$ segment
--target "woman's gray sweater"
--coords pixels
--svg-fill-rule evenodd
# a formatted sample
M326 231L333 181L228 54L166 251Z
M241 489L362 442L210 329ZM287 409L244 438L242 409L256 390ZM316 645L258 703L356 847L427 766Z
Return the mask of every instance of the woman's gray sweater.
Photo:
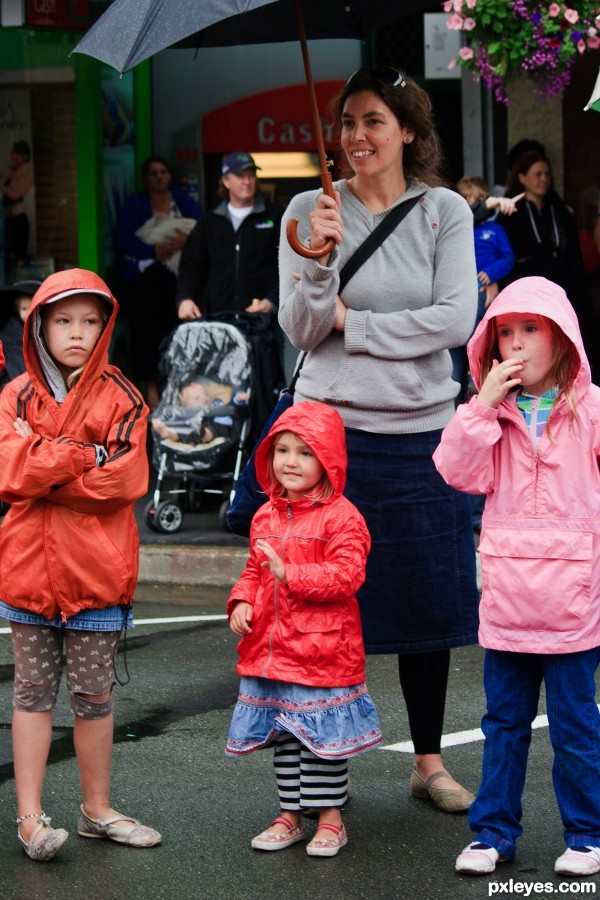
M463 197L445 188L428 188L416 182L410 186L398 204L425 190L424 196L353 277L343 291L343 301L348 310L344 333L333 330L339 270L389 210L373 215L351 193L345 180L333 185L340 192L344 234L341 244L333 251L326 267L313 260L302 259L290 248L285 233L287 219L298 218L300 239L306 241L310 233L309 217L320 191L303 192L292 200L283 219L280 246L280 324L294 346L308 352L296 388L296 400L308 399L324 401L338 409L347 427L382 433L416 433L445 427L452 416L459 385L451 379L452 364L448 349L465 344L474 326L477 304L477 291L472 212ZM294 277L294 272L302 274L299 283Z

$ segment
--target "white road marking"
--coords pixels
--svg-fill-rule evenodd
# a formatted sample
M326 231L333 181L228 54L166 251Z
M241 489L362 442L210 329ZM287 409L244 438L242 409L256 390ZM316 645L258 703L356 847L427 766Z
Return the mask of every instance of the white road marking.
M160 618L134 619L136 626L192 622L210 622L227 620L227 616L223 613L218 615L185 616L173 617L174 616ZM0 634L10 634L10 628L0 628Z
M441 744L441 748L456 746L484 740L484 735L481 728L447 734L442 736ZM407 741L384 746L379 749L405 753L414 753L414 747L412 741ZM544 728L548 726L548 719L547 715L538 715L532 723L532 729ZM600 703L598 707L600 711Z

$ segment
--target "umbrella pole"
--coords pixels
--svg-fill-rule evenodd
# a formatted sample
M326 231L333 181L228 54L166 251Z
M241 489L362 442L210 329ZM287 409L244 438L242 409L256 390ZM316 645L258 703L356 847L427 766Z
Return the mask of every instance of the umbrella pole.
M316 139L321 171L321 182L324 193L333 198L335 197L331 176L327 162L321 125L308 50L301 5L301 0L294 0L296 18L309 96L312 117L314 134ZM298 220L290 219L287 224L286 233L290 245L295 252L306 258L318 258L328 254L335 248L335 242L332 238L324 246L317 249L311 249L304 246L300 241L297 234Z

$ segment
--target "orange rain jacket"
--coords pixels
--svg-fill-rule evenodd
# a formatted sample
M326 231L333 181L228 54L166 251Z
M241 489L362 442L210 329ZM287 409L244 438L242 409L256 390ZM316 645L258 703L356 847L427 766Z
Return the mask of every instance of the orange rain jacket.
M27 372L8 383L0 395L0 497L12 505L0 525L0 596L7 604L52 618L61 613L63 621L85 608L97 609L131 603L137 579L139 539L134 514L134 501L147 491L148 477L146 442L147 409L139 392L116 367L108 364L108 349L119 306L104 282L95 274L78 268L50 275L35 294L25 325L23 348ZM78 382L60 405L48 388L33 341L32 325L36 308L63 291L99 292L112 308L111 316ZM13 424L17 416L27 421L35 433L27 438L16 434ZM96 467L96 443L107 449L109 457L102 467Z

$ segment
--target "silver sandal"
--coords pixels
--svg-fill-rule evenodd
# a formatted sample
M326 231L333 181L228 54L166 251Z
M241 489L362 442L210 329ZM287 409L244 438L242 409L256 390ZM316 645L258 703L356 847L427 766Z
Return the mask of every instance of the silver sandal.
M68 833L64 828L55 829L50 826L51 819L43 811L39 814L29 814L17 817L17 834L26 854L31 859L37 861L49 861L54 857L68 838ZM22 821L31 818L36 819L38 824L28 841L23 838L18 827ZM43 834L39 836L42 830Z
M92 819L84 813L83 804L80 808L78 823L78 834L83 837L94 838L106 838L125 845L144 848L154 846L160 843L162 839L159 832L147 826L142 825L139 821L129 816L119 814L107 819ZM126 820L130 824L118 826L113 823Z

